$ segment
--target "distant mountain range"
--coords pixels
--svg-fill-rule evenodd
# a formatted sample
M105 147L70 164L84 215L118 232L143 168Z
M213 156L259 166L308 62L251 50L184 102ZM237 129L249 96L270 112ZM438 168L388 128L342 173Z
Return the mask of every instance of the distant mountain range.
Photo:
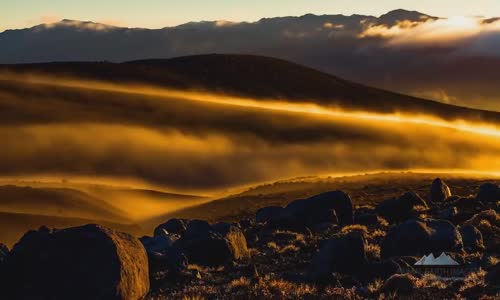
M51 24L43 24L30 28L0 32L0 63L8 64L61 61L105 61L118 62L157 58L170 58L190 55L216 53L249 54L275 57L295 62L354 81L386 89L449 103L493 110L500 110L500 91L496 88L500 81L500 50L500 33L497 18L478 20L478 28L473 35L467 34L452 38L448 37L427 43L422 43L428 32L435 36L449 31L439 29L445 23L442 19L418 12L399 9L378 17L362 15L317 15L309 14L298 17L265 18L253 23L243 22L214 21L192 22L177 26L159 29L125 28L90 22L66 20ZM397 44L397 35L406 33L405 45ZM452 21L452 33L459 29Z
M310 14L299 17L286 17L263 19L254 23L236 23L221 21L212 21L192 22L174 27L167 27L160 29L126 28L91 22L85 22L66 19L56 23L39 25L31 28L16 30L8 30L0 34L0 63L19 63L61 61L123 61L150 58L163 58L217 52L245 53L282 56L284 50L291 51L286 57L302 50L287 47L298 46L294 40L299 37L313 39L319 42L325 42L335 35L357 35L369 26L374 25L391 26L402 20L419 22L432 17L416 12L397 10L377 18L371 16L355 15L351 16L337 15L328 15L318 16Z

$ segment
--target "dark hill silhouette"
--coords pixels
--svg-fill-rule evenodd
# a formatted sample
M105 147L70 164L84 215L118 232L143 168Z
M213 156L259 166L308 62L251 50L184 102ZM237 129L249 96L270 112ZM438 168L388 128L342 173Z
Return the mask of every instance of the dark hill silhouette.
M67 188L42 188L24 187L9 185L4 186L0 186L0 211L6 212L25 213L33 213L52 216L80 218L111 220L121 222L127 222L128 218L125 212L121 210L118 206L113 206L106 202L89 194L78 190Z
M456 119L479 120L494 122L500 121L500 114L496 112L466 108L418 98L366 86L349 81L303 66L275 58L247 55L232 55L213 54L182 57L171 59L157 59L134 61L123 63L97 62L76 62L12 65L0 65L0 71L10 71L24 73L39 73L57 76L68 76L94 80L147 84L168 88L201 90L262 99L285 99L289 101L314 102L324 105L349 109L389 113L394 112L403 112L435 115L445 119Z

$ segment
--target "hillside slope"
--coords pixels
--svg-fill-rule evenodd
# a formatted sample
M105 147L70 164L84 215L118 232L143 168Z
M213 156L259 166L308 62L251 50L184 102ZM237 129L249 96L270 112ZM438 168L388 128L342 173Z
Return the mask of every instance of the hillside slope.
M288 101L309 102L345 109L390 113L395 112L403 112L435 115L444 119L456 119L479 120L495 122L500 121L500 113L456 106L404 95L366 86L345 80L313 69L275 58L246 55L214 55L193 56L162 60L146 60L123 63L111 63L107 62L93 63L78 62L13 65L0 65L0 71L14 72L25 74L39 73L55 76L64 76L121 83L134 83L186 90L199 90L262 99L284 99ZM8 82L0 85L0 90L9 90L12 86Z

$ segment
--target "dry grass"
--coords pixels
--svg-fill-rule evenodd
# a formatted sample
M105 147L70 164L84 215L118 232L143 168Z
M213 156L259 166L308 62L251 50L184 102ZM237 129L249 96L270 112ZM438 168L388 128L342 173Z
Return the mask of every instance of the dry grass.
M445 282L433 274L425 273L422 277L417 279L415 282L417 287L420 288L431 288L446 289L447 287L446 282Z
M482 270L468 274L464 280L464 284L460 287L459 291L462 292L466 290L477 286L484 287L486 286L485 281L485 277L486 273L484 270Z
M483 211L473 216L473 217L464 223L467 225L473 225L477 227L479 227L481 222L483 221L487 221L490 225L491 226L500 226L500 216L494 211L496 210L486 210L488 211Z
M266 244L267 248L268 248L277 253L281 254L289 252L297 252L301 249L298 246L291 244L281 247L274 242L269 242Z
M249 287L250 285L251 284L249 279L245 277L240 277L240 278L233 280L229 283L229 287L232 289L245 288Z
M370 293L375 294L379 292L384 283L384 281L380 279L376 279L375 281L369 284L368 285L367 287L370 292Z
M373 260L379 260L380 258L380 251L381 253L380 246L377 244L372 244L370 243L365 246L365 249L368 259Z
M341 233L346 234L352 232L359 232L365 236L369 236L368 235L369 232L367 227L363 225L355 224L351 225L349 225L342 228Z
M206 298L200 295L195 295L193 296L184 296L183 295L182 300L205 300Z
M376 229L370 233L370 238L374 240L379 240L386 236L387 232L383 230L379 229Z

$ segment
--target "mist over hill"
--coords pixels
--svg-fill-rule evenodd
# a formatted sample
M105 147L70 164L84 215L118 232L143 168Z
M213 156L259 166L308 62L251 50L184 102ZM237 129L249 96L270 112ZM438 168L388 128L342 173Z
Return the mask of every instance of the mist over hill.
M117 62L153 58L169 58L189 55L213 53L234 53L270 56L297 62L348 79L382 88L460 105L499 110L498 101L500 95L496 87L499 83L500 58L496 50L499 46L498 19L444 19L413 11L395 10L379 17L360 15L307 15L296 17L265 18L253 23L243 22L213 21L193 22L177 26L159 29L125 28L90 22L67 20L20 30L8 30L0 34L0 63L24 63L62 61L108 61Z

